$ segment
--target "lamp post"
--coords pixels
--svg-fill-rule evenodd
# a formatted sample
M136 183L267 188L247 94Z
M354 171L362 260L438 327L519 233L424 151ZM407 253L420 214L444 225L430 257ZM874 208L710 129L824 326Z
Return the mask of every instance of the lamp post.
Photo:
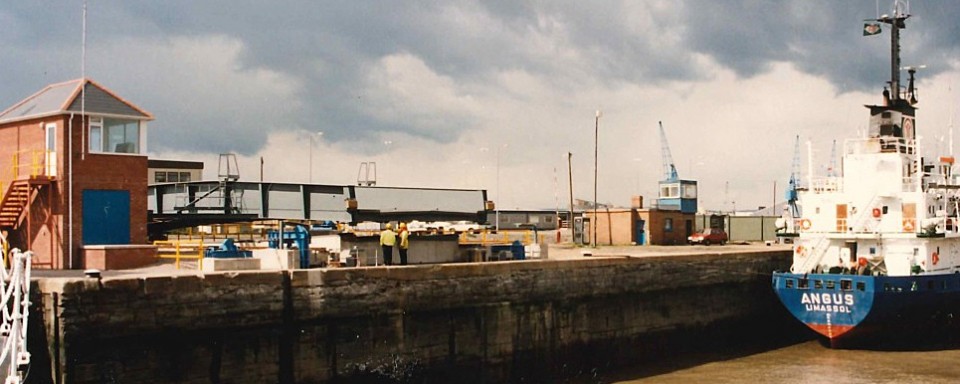
M495 226L495 230L499 233L500 215L499 210L501 202L500 187L500 158L501 148L506 148L509 144L503 144L497 147L496 179L497 200L495 203L495 218L496 222Z
M309 147L309 183L313 184L312 183L313 169L313 155L312 157L314 142L314 138L316 137L318 141L322 137L323 133L322 131L318 131L315 135L308 135L309 141L308 143Z
M602 115L600 110L598 109L595 114L595 153L594 176L594 189L593 216L592 220L593 224L592 238L592 247L597 247L597 226L598 212L597 208L598 202L597 203L598 165L598 133L599 119Z

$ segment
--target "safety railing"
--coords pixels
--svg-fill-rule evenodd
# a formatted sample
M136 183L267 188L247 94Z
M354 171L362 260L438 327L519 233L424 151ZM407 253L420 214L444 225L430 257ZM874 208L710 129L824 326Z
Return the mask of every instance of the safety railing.
M916 152L916 140L893 137L875 137L873 138L849 139L845 141L844 149L846 154L867 154L885 152L894 152L912 154Z
M268 229L258 228L250 228L246 226L235 224L225 224L206 227L202 229L194 227L172 232L167 237L179 241L198 241L208 243L213 243L230 238L237 242L251 242L266 241Z
M48 161L55 152L42 150L28 150L15 153L12 164L13 170L13 176L18 177L29 176L33 177L40 176L48 176L50 172L47 166Z
M204 244L202 240L197 242L168 241L154 241L153 244L158 247L158 257L162 259L175 259L175 268L180 270L181 260L197 260L196 265L198 270L202 269L202 264L204 256Z
M56 162L52 160L56 152L43 150L25 150L14 152L11 157L11 161L8 168L3 168L0 172L0 200L6 192L6 190L13 181L29 177L33 178L41 176L51 176L52 171L48 165Z
M545 235L531 230L525 230L523 231L508 231L492 232L488 231L470 232L462 232L459 236L459 243L465 245L505 245L510 244L514 241L519 240L522 244L527 245L544 242Z
M810 182L808 190L809 191L816 194L822 193L837 192L842 190L843 179L840 177L823 177L821 178L813 178Z

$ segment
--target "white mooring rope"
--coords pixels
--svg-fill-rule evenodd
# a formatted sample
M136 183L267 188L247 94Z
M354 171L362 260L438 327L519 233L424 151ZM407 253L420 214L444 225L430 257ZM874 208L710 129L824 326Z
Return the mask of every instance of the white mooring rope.
M6 378L3 384L21 384L25 378L23 374L29 365L30 355L27 349L27 329L29 308L30 278L32 251L22 252L14 247L0 265L0 312L2 319L0 326L0 367L6 368ZM0 243L5 241L0 235Z

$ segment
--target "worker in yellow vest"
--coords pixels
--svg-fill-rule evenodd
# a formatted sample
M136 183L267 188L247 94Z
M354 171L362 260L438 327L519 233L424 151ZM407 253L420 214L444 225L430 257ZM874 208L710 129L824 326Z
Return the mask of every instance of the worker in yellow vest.
M392 229L392 224L387 223L384 230L380 233L380 244L382 248L383 254L384 264L388 266L392 265L392 253L393 247L396 243L396 233Z
M398 251L399 251L400 265L407 265L407 253L409 246L409 231L407 227L406 223L399 223L399 235L400 239Z

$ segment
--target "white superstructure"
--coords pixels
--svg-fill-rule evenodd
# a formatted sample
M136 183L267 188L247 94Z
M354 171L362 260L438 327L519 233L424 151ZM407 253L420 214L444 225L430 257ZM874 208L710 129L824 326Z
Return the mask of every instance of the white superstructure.
M876 21L890 25L893 42L892 79L880 105L867 106L871 114L869 126L863 137L848 140L844 143L840 177L808 178L809 184L799 190L799 200L802 216L794 219L793 224L799 234L795 239L792 273L847 273L898 276L953 273L960 270L960 187L953 173L954 160L952 156L937 157L933 160L921 157L921 141L916 131L916 109L917 97L914 81L916 68L899 66L899 32L908 16L899 6L893 16L884 16ZM909 84L904 90L899 87L901 70L909 73Z

